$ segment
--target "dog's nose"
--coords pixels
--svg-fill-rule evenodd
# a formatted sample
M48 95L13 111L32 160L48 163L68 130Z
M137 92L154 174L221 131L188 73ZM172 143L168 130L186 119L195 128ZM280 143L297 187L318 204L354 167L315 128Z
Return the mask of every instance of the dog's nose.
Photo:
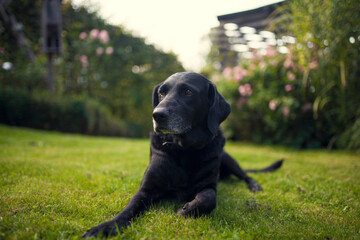
M165 123L163 122L167 121L169 113L168 112L165 108L156 108L153 113L153 119L158 123Z

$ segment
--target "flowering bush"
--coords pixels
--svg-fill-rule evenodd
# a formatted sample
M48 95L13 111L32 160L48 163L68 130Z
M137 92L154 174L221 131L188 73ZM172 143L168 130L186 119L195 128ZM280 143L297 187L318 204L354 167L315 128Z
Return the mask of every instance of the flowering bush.
M278 10L282 17L275 20L272 27L281 31L278 36L292 35L296 41L294 45L286 46L290 49L288 54L280 55L274 48L269 48L265 55L254 54L252 59L244 62L234 68L225 68L222 73L213 73L216 63L222 59L216 45L212 47L207 59L210 64L203 70L207 76L211 76L225 96L232 102L233 112L225 125L225 129L228 136L236 139L249 140L265 143L278 143L303 148L326 146L330 149L334 147L360 150L360 96L359 92L360 86L360 33L359 28L360 6L356 0L342 1L333 0L323 1L301 0L288 1Z
M98 59L104 52L108 55L112 55L114 51L113 47L108 45L110 41L109 34L107 30L103 30L99 31L98 29L92 29L89 33L85 32L80 32L79 37L80 42L77 42L79 49L84 54L79 57L79 60L81 64L83 69L89 68L89 60L88 56L90 56L94 65L98 65Z
M328 136L319 134L317 131L312 109L314 97L311 93L311 85L303 82L304 69L298 62L293 53L293 48L287 55L279 54L274 48L269 47L265 55L261 56L255 52L251 60L242 62L242 64L233 68L227 67L220 73L212 75L212 79L217 85L219 90L232 105L232 113L224 125L226 135L230 138L240 140L247 140L264 143L269 143L290 145L297 148L306 148L319 147L325 144Z

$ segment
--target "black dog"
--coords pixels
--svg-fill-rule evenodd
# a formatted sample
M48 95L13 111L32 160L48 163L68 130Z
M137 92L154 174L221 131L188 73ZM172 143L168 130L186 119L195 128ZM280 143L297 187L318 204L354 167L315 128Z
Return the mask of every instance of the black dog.
M195 217L204 214L210 213L216 206L217 183L219 179L233 174L247 183L249 189L254 192L262 190L261 186L241 169L237 162L223 150L225 139L219 127L220 123L226 119L230 112L230 106L212 83L203 76L195 73L176 73L153 89L153 123L154 131L151 135L151 151L150 162L139 189L122 211L111 220L94 227L86 232L83 237L97 236L98 234L109 235L115 235L124 227L130 224L132 220L154 203L161 199L171 197L188 202L177 211L178 215ZM267 172L276 170L282 165L282 159L268 167L261 170L249 170L253 172Z

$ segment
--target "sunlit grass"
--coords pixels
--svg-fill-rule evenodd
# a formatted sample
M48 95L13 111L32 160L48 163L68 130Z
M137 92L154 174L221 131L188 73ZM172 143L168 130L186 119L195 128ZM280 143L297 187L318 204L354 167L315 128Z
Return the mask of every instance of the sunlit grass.
M315 151L294 151L287 148L271 146L259 146L241 143L228 143L226 149L246 168L263 167L280 158L286 159L282 168L275 173L261 174L254 176L264 188L263 192L254 194L248 191L245 184L234 178L220 183L218 189L218 205L215 211L207 216L196 219L179 217L174 213L183 203L172 201L164 201L151 207L150 211L137 219L117 239L262 239L267 238L304 239L360 239L360 157L353 152L319 150ZM149 160L149 140L139 140L115 138L101 138L45 132L0 126L0 239L78 239L85 230L112 217L125 206L129 199L137 190Z

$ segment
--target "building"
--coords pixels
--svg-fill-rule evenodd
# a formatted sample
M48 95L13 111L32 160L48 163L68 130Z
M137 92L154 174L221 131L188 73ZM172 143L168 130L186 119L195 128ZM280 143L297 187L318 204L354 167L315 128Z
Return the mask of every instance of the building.
M215 68L221 70L228 66L232 67L238 64L241 59L252 58L254 51L264 55L269 46L272 46L282 53L286 53L288 51L286 44L291 43L295 43L295 39L290 36L283 36L279 38L276 33L277 31L272 32L267 30L271 23L281 15L275 11L278 7L283 5L284 1L250 10L234 13L218 16L219 26L215 28L211 29L210 38L213 45L217 47L218 61L215 62Z

